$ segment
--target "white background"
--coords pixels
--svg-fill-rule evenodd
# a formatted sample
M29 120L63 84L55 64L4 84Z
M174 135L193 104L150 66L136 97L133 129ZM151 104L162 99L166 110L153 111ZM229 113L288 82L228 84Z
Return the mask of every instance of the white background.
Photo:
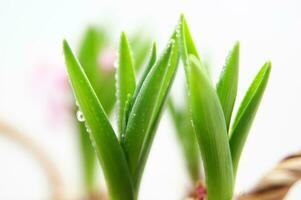
M46 149L51 159L55 162L64 178L65 190L69 196L81 193L80 186L80 165L76 135L70 121L64 121L57 127L50 126L45 117L46 113L43 103L43 98L35 98L29 87L28 80L38 63L43 63L60 68L64 67L61 43L63 38L67 38L73 47L76 47L78 39L88 24L102 24L114 31L113 39L118 42L118 32L124 30L131 32L136 27L142 27L158 41L160 49L164 46L167 39L176 24L181 12L185 13L197 44L202 55L211 62L212 75L216 79L228 52L236 40L241 41L241 64L238 102L240 101L253 77L266 60L271 60L273 64L271 78L248 140L241 162L237 183L237 192L242 192L249 188L282 157L301 148L301 119L300 115L301 109L301 77L301 3L297 0L189 0L126 0L111 0L106 2L99 0L54 0L50 1L40 0L0 0L0 118L15 125L37 141ZM165 114L157 134L146 169L140 194L140 200L163 199L179 199L185 190L188 182L184 167L169 118ZM47 182L41 169L22 149L3 137L0 137L0 200L23 199L34 200L47 199L49 192ZM301 196L301 187L292 191L290 199L294 200Z

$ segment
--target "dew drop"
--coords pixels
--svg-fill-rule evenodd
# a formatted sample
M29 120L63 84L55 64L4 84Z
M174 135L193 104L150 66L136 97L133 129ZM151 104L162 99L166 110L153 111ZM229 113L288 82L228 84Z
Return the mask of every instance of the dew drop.
M86 130L87 133L91 133L91 130L87 123L84 123Z
M175 40L173 39L172 38L169 42L169 46L174 45L175 44Z
M180 26L177 26L176 29L176 37L180 37L181 35Z
M85 120L85 119L82 112L81 112L79 109L76 113L77 120L80 122L84 122Z
M118 68L118 64L119 62L117 58L116 60L115 60L113 65L116 70Z
M121 134L121 141L125 141L125 134Z

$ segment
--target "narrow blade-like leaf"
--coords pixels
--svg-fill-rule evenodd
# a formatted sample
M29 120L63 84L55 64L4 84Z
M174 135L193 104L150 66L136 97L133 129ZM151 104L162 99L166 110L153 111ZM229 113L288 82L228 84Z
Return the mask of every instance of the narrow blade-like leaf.
M137 85L130 103L127 110L126 117L126 122L127 124L128 117L132 108L133 105L133 101L134 103L136 99L138 94L139 94L141 87L145 79L150 71L154 65L156 61L157 54L156 45L154 42L150 53L149 59L146 66L145 70L143 72L138 84Z
M131 49L130 48L128 40L124 32L122 32L120 40L119 53L117 73L117 90L118 112L118 122L119 134L120 134L124 131L126 120L126 116L127 106L129 106L129 102L130 102L136 87L136 83L135 76L134 66Z
M227 200L232 199L234 182L230 149L225 121L222 108L215 90L211 83L209 78L206 73L206 70L195 56L191 55L189 58L189 63L186 67L189 91L190 91L190 103L193 122L201 151L204 167L208 192L208 200Z
M187 64L189 55L193 55L199 59L201 62L201 59L198 52L195 44L193 39L187 22L184 16L185 15L181 15L179 25L178 23L178 28L177 32L178 34L177 38L180 40L179 43L180 48L181 56L183 60L184 65L186 65ZM209 71L206 66L206 68L205 69L207 74L209 75Z
M82 40L80 44L78 56L79 60L82 65L85 72L87 76L94 88L98 88L99 86L97 79L98 71L98 67L97 63L98 59L98 55L104 42L103 37L95 27L91 26L85 32ZM85 184L87 191L85 192L93 192L90 190L93 190L95 181L95 173L96 157L87 132L84 123L80 122L77 122L78 131L80 143L80 147L82 159L83 172Z
M184 16L185 15L181 15L180 21L178 29L180 35L179 35L181 40L180 44L180 48L181 54L183 57L184 62L188 62L188 55L192 54L193 55L200 59L198 52L192 37L186 20Z
M159 98L157 102L153 118L154 119L151 124L151 126L149 129L149 134L147 134L147 137L144 143L140 158L138 165L138 169L136 171L136 179L134 179L134 183L139 186L140 181L144 168L146 162L148 157L155 134L155 130L156 131L159 124L159 122L163 113L163 108L165 104L168 95L174 79L175 77L179 59L178 54L178 44L179 43L175 42L170 57L168 64L168 68L165 75L164 81L161 86L159 93ZM173 36L171 41L175 41Z
M152 50L151 48L149 59L146 66L145 70L143 72L138 85L137 84L137 89L135 90L135 94L138 94L145 79L150 71L154 65L156 61L157 57L157 52L156 43L153 43Z
M101 164L108 187L110 199L115 200L131 200L135 199L133 192L131 177L130 175L125 156L112 127L104 111L83 69L75 57L67 42L64 40L64 52L68 72L73 91L85 118L87 125L91 131L89 134L91 141Z
M130 169L134 179L134 183L137 189L139 183L141 174L144 168L145 162L154 137L155 131L160 118L160 114L162 113L162 108L175 74L177 66L178 55L177 50L177 44L171 43L160 58L152 68L145 79L137 96L130 113L124 137L123 144L127 156Z
M78 135L79 135L81 154L82 158L82 163L84 175L84 183L88 193L95 192L92 190L96 189L94 187L96 175L95 176L96 168L96 157L95 152L92 146L85 124L82 122L77 122L78 131L79 131Z
M231 154L227 134L227 130L222 108L216 92L211 82L206 68L201 64L186 21L182 14L180 21L178 39L179 37L181 55L185 68L186 76L188 84L190 104L193 122L198 141L201 151L205 174L208 193L208 200L229 200L233 197L234 180Z
M227 131L229 128L230 122L234 105L236 100L238 84L239 68L239 43L237 42L228 56L226 63L221 74L216 88L223 110L226 123L227 127Z
M251 126L255 116L261 100L268 81L269 76L271 69L271 63L267 62L260 70L250 86L240 106L232 127L230 137L230 142L232 158L233 162L234 172L236 173L240 157L242 151L249 132Z
M232 199L234 184L234 180L231 155L226 126L224 118L223 111L216 92L206 72L206 70L195 56L191 55L189 58L189 62L186 66L188 85L190 93L190 103L193 123L198 141L201 151L204 167L206 179L206 183L208 192L208 200L228 200Z

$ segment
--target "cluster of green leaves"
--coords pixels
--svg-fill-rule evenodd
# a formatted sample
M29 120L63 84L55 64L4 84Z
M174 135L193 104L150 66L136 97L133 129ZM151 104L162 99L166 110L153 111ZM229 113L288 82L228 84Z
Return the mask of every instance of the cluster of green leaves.
M137 84L136 77L137 63L133 58L131 47L125 34L121 33L118 58L116 99L117 103L118 131L114 130L108 118L109 113L114 103L108 105L104 99L107 84L99 84L95 69L95 57L99 48L95 31L89 32L80 52L78 61L66 41L64 41L64 51L67 69L75 96L86 121L83 130L90 138L94 149L102 167L109 191L110 199L118 200L122 199L129 200L137 199L141 178L167 96L175 76L180 56L184 64L188 88L188 106L183 109L178 109L170 99L169 106L184 153L186 157L188 167L192 180L196 181L200 176L200 161L202 158L206 180L206 185L208 193L207 200L228 200L232 199L237 168L242 150L246 141L247 136L266 87L272 64L268 61L261 69L251 84L235 116L232 120L232 114L237 94L239 67L239 43L235 44L229 55L219 80L215 87L208 72L198 53L185 19L182 15L178 26L170 42L157 60L156 45L153 45L148 61L140 79ZM92 155L87 151L86 155L88 159ZM112 95L109 100L114 102ZM201 159L199 155L200 148Z
M229 55L216 87L214 85L198 53L185 19L183 15L180 20L178 34L181 56L184 63L189 92L189 101L193 124L201 152L205 172L208 200L228 200L232 199L237 168L240 156L249 131L267 84L271 68L271 63L267 62L260 70L251 84L245 96L231 125L231 117L237 93L239 66L239 43L236 43Z
M64 41L63 46L67 68L72 88L81 111L83 113L91 142L100 162L105 177L109 192L110 199L117 200L130 200L137 199L140 182L144 168L160 118L163 106L166 100L175 75L178 64L178 44L174 33L171 40L162 54L157 60L155 44L153 45L147 65L138 84L136 84L136 80L134 63L130 46L126 36L123 32L120 39L120 45L118 59L117 80L118 127L119 137L116 134L109 120L105 109L100 100L102 94L97 94L97 87L95 83L73 53L67 42Z
M102 66L99 60L100 55L108 48L113 48L107 33L104 29L91 26L85 32L81 41L78 54L78 58L86 75L93 86L96 94L103 107L105 112L109 117L115 104L116 99L115 94L116 90L115 69L113 65L108 69L106 67ZM87 189L87 193L93 193L95 189L96 172L95 167L96 157L88 135L86 126L83 122L76 120L78 128L83 167L83 171L86 189ZM134 45L133 49L135 68L139 70L146 57L150 43L147 37L142 39L141 34L137 34L130 39ZM78 108L74 105L76 113Z

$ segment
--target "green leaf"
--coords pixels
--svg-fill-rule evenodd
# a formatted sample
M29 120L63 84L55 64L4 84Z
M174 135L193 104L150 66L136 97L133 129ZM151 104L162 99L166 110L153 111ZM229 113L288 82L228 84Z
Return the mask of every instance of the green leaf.
M184 62L188 62L188 57L190 54L193 55L199 59L200 59L198 52L192 37L186 20L184 16L185 15L181 15L180 21L178 29L180 35L179 36L181 41L180 44L180 48L181 54L183 57Z
M229 130L229 127L233 109L235 102L237 94L238 83L239 69L239 43L237 42L230 53L228 57L225 65L221 74L216 88L223 110L226 123L227 127L227 130Z
M181 15L180 20L178 27L177 34L178 32L178 37L177 37L180 41L179 43L181 55L183 60L184 65L187 65L189 55L193 55L199 59L201 62L201 59L198 52L195 44L193 39L187 22L184 16L185 15ZM209 71L206 66L206 68L205 69L207 74L209 75Z
M138 94L145 79L150 71L154 65L156 61L157 57L157 52L156 43L153 43L153 44L150 54L148 62L144 71L143 72L142 76L141 77L138 85L137 86L137 90L136 88L135 94Z
M139 186L140 180L145 164L155 133L156 128L158 124L164 103L176 71L178 62L178 55L177 42L173 43L170 43L163 54L152 68L143 82L143 83L131 110L128 121L124 137L122 141L124 149L126 153L130 170L133 177L135 188L137 190Z
M231 152L232 156L234 171L236 173L240 157L242 151L248 135L250 129L258 108L261 100L268 81L269 76L271 69L271 63L267 61L258 73L249 88L240 106L235 119L231 130L230 139Z
M150 53L150 54L148 62L144 71L135 90L132 98L130 103L129 104L127 112L126 122L127 124L128 118L133 105L133 101L134 103L139 93L143 83L148 74L154 65L156 61L157 54L156 45L154 42Z
M82 65L84 70L95 90L99 99L108 115L111 113L115 100L115 88L114 73L110 74L106 74L102 69L98 62L99 55L106 43L106 35L104 31L93 26L86 29L80 44L78 56L79 60ZM85 127L83 123L78 122L77 124L79 135L80 147L82 159L83 172L86 188L87 186L87 192L91 193L93 189L95 189L96 170L95 169L96 161L96 157L87 132Z
M116 102L116 84L115 75L115 70L114 70L105 76L102 76L100 82L98 92L100 94L99 97L98 97L107 115L109 115L111 114L113 109Z
M190 54L188 63L186 63L186 68L189 91L190 91L190 103L193 123L200 148L205 172L207 189L208 191L208 200L231 200L233 195L234 181L231 155L226 126L222 108L215 89L212 85L205 68L195 56L191 55Z
M78 56L79 60L82 64L85 72L91 82L92 86L96 88L99 86L97 81L98 67L97 62L99 53L104 43L104 39L97 29L91 25L85 32L80 45ZM93 192L95 180L95 172L96 156L93 149L85 127L83 123L77 122L78 131L80 143L80 147L82 159L83 172L85 183L86 188L88 193Z
M190 176L190 178L193 184L196 184L200 179L200 171L201 167L200 162L200 156L199 149L196 136L191 122L191 115L188 109L189 108L180 110L176 108L172 99L170 98L168 102L168 106L173 122L174 125L176 129L176 134L180 144L185 160L187 169Z
M126 116L127 106L129 106L129 102L130 102L135 90L136 86L135 73L133 63L132 53L129 44L128 40L124 32L122 32L120 40L119 53L118 61L117 76L117 84L118 114L118 126L120 135L124 130L126 125Z
M131 200L135 199L133 192L132 182L127 163L126 158L113 129L101 105L89 80L80 64L75 57L67 42L64 41L63 45L67 69L74 94L82 111L89 129L91 130L89 135L103 170L109 192L110 199L115 200Z
M79 133L80 146L82 157L82 161L84 176L85 186L87 190L86 192L90 193L94 192L95 186L95 177L97 177L95 172L96 172L95 168L96 164L96 157L95 152L92 146L90 141L89 136L84 123L82 122L77 122L78 129Z

